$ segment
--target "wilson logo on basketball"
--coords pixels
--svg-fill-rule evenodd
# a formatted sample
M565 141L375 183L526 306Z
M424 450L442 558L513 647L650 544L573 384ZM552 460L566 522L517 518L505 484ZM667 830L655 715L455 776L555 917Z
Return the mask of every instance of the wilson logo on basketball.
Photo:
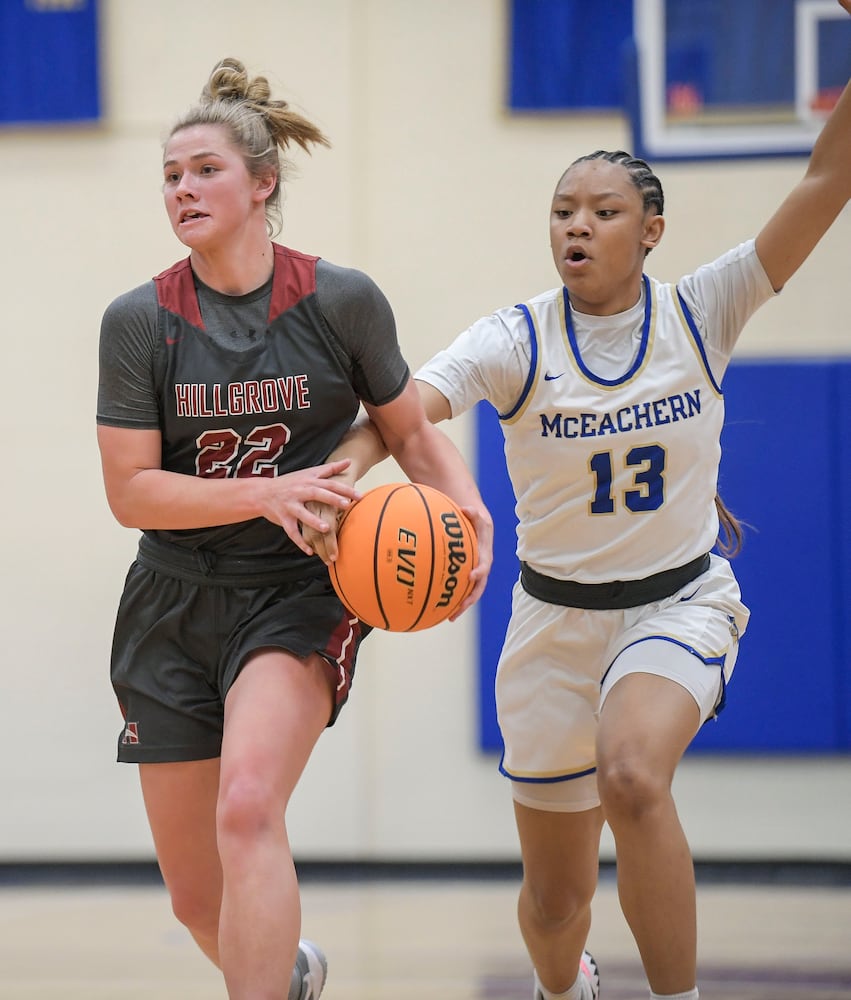
M459 582L458 575L467 562L466 534L457 515L453 512L445 512L440 515L443 527L448 540L447 547L449 559L446 576L443 582L443 590L437 603L436 607L447 607L452 600Z

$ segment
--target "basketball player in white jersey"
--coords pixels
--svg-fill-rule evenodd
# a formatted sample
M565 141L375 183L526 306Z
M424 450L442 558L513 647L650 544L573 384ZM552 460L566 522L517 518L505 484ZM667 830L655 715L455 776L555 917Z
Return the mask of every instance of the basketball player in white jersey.
M814 147L806 173L757 236L669 286L644 275L645 256L661 241L665 226L662 186L647 164L624 153L599 151L574 162L558 181L551 205L550 236L560 286L478 321L415 374L428 416L433 422L452 417L487 399L500 414L519 521L517 551L522 564L496 680L497 713L506 749L500 770L511 780L524 872L519 902L519 922L535 971L534 1000L596 1000L601 985L596 963L585 949L598 870L599 837L604 816L615 837L619 899L636 941L654 1000L697 1000L695 889L692 859L670 792L676 766L701 725L720 711L749 615L727 558L715 553L735 551L741 530L716 495L723 413L722 379L739 335L753 311L785 287L851 197L851 90L846 88ZM333 456L353 459L346 475L361 474L384 453L375 430L359 424ZM315 545L326 560L334 557L335 541L327 537Z

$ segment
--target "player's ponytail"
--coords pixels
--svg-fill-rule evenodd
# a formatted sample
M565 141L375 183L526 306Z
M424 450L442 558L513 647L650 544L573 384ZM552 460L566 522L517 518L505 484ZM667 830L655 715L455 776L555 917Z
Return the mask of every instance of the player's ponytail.
M330 146L330 142L318 127L290 107L286 101L272 98L269 82L265 76L249 76L243 63L238 59L227 57L218 62L211 72L201 94L200 101L175 123L168 137L185 128L197 125L219 125L225 128L233 145L240 150L247 168L254 177L263 177L273 173L277 181L266 203L267 226L271 237L281 229L280 194L288 165L280 155L294 143L309 153L312 145Z
M719 520L719 530L717 543L719 551L728 558L733 558L741 551L743 543L743 528L742 524L725 505L719 494L715 495L715 503Z

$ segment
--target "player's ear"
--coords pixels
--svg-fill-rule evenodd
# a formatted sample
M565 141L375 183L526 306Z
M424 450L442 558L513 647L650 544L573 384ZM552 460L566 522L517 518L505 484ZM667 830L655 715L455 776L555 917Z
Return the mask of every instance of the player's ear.
M279 177L275 171L270 170L255 179L255 183L258 200L267 200L273 193Z
M659 214L648 215L645 220L644 231L641 243L645 248L647 254L660 243L665 227L665 218Z

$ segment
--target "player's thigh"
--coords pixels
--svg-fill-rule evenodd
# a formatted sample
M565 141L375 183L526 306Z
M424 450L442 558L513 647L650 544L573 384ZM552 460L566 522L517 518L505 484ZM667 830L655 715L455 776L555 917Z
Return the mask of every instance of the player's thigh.
M222 880L216 833L216 811L219 783L220 761L214 758L206 760L139 765L139 771L143 797L160 869L176 907L188 913L219 909L222 889Z
M603 703L597 737L598 785L602 793L612 775L621 775L636 787L641 780L659 782L664 788L669 785L680 759L697 732L701 722L699 707L690 691L674 679L650 673L635 672L623 675L614 685Z
M258 796L254 803L256 807L285 805L295 786L320 735L326 727L334 704L333 675L326 660L316 652L301 658L282 649L262 649L250 656L226 696L222 760L221 799L227 805L230 796Z
M603 822L602 811L599 807L578 812L559 812L530 808L515 801L514 808L522 855L525 884L538 906L545 911L555 911L566 905L581 905L591 899L594 893L598 875L599 841Z
M675 603L640 611L637 621L621 636L621 648L604 677L601 689L600 723L597 738L597 754L600 771L614 760L646 763L659 774L671 773L702 723L717 714L723 705L727 677L731 674L738 651L738 632L726 610L709 605Z

